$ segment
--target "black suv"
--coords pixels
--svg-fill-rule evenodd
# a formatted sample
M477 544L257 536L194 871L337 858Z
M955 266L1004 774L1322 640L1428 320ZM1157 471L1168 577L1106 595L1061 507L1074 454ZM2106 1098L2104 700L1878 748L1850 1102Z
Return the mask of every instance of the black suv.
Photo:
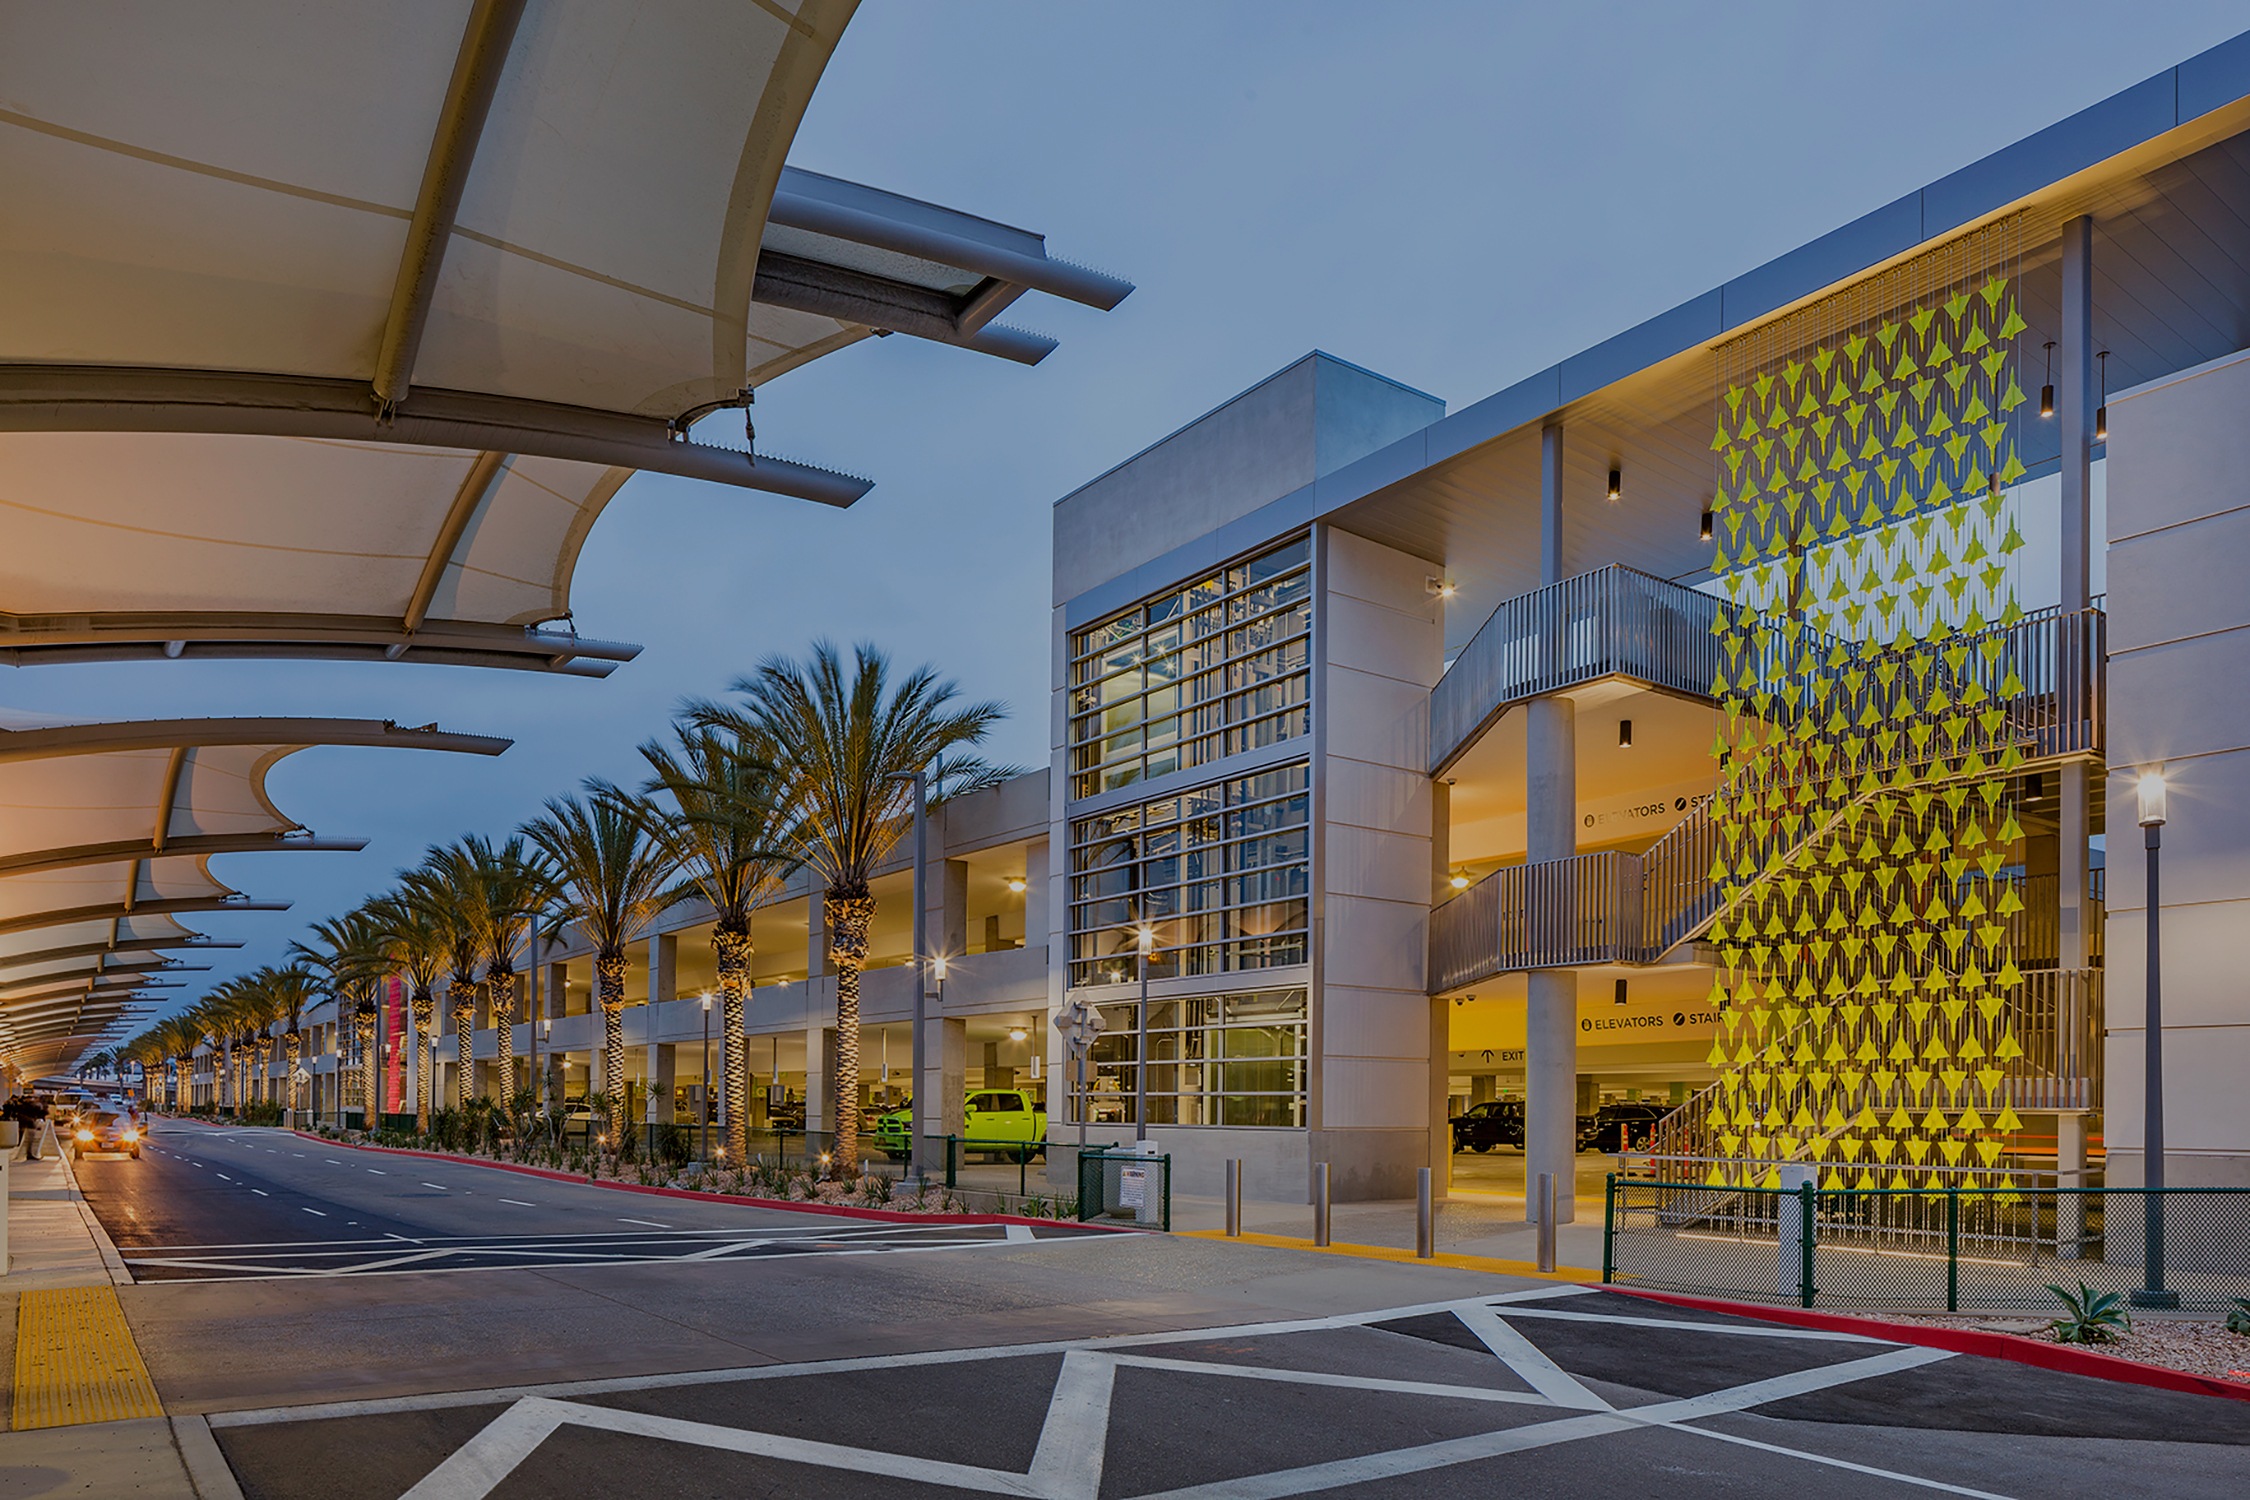
M1650 1103L1614 1103L1602 1106L1594 1116L1579 1116L1579 1146L1581 1150L1615 1153L1647 1148L1657 1123L1672 1111L1669 1105Z
M1488 1100L1471 1106L1468 1110L1450 1120L1454 1151L1488 1152L1498 1145L1524 1146L1524 1106L1521 1100Z

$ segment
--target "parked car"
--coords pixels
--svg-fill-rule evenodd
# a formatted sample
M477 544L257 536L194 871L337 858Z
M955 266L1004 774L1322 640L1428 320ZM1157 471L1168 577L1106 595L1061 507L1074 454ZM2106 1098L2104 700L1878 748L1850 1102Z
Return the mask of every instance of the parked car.
M1670 1106L1651 1103L1615 1103L1602 1106L1593 1117L1580 1117L1579 1149L1615 1153L1646 1148L1658 1122L1670 1113Z
M1011 1089L971 1090L964 1096L962 1140L972 1150L987 1143L1036 1145L1040 1148L1031 1155L1043 1160L1047 1116L1026 1091ZM878 1145L892 1161L904 1161L909 1153L909 1135L912 1129L912 1101L877 1118L875 1130Z
M141 1153L141 1132L128 1116L118 1111L97 1110L79 1116L72 1132L73 1157L81 1160L90 1154L125 1154L138 1161Z
M1487 1100L1470 1106L1468 1110L1450 1120L1454 1151L1488 1152L1498 1145L1522 1146L1524 1142L1524 1106L1522 1100Z

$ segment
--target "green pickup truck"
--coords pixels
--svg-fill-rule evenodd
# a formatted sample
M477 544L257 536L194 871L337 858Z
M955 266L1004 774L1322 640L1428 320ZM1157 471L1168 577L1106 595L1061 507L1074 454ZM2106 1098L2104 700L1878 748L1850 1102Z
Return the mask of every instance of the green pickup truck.
M1036 1148L1029 1153L1034 1159L1044 1159L1047 1116L1025 1091L1014 1089L981 1089L968 1092L964 1097L962 1143L964 1150L997 1149L1012 1160L1019 1153L1005 1148L1020 1145ZM883 1114L874 1122L878 1145L893 1162L907 1160L912 1121L911 1101L905 1106Z

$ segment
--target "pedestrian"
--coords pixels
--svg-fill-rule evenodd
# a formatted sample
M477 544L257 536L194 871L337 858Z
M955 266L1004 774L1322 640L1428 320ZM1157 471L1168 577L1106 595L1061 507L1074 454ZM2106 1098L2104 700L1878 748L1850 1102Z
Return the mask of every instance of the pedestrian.
M26 1144L26 1160L39 1161L39 1141L48 1113L47 1107L32 1096L18 1095L5 1106L5 1116L18 1122Z

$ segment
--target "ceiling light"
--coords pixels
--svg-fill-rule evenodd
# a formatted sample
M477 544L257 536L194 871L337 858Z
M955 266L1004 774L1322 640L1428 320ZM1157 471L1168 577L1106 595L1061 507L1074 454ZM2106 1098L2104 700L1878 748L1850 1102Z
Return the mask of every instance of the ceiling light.
M1622 491L1621 484L1621 469L1613 466L1608 472L1606 498L1613 502L1620 500Z
M1425 591L1431 597L1448 600L1455 596L1458 587L1451 579L1432 576L1425 579Z
M1466 889L1471 882L1467 874L1462 872L1455 872L1450 878L1449 882L1452 888L1457 891Z
M1020 1043L1026 1041L1028 1033L1024 1027L1014 1027L1009 1030L1008 1035L1010 1041Z
M2054 387L2052 380L2052 354L2057 345L2054 341L2047 341L2044 346L2046 353L2046 379L2042 389L2039 414L2043 418L2052 418L2055 412Z
M1006 882L1007 889L1013 894L1023 894L1027 888L1027 880L1022 877L1009 877Z

